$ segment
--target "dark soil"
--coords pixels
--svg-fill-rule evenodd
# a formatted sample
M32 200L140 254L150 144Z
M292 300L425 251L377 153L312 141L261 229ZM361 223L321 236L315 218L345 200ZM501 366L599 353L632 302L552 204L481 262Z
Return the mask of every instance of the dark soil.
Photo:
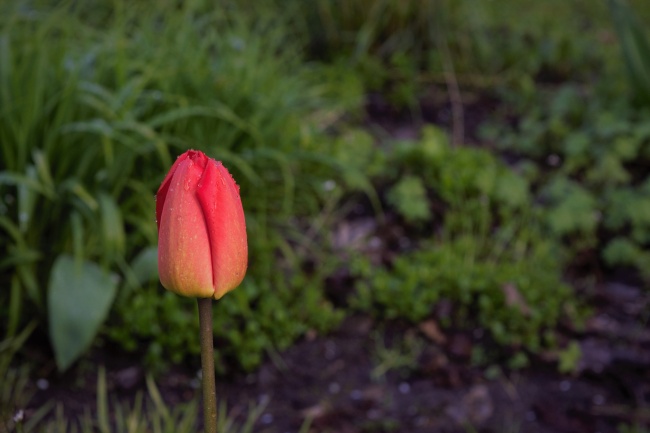
M603 284L592 296L597 310L581 332L567 330L567 336L578 342L582 354L570 374L559 374L556 354L544 354L535 358L529 367L515 372L493 364L474 368L470 361L471 350L482 338L482 333L442 332L431 319L415 327L395 322L380 327L370 317L360 316L347 319L338 330L327 336L310 335L251 374L218 379L219 394L227 399L230 413L246 415L250 403L268 403L256 426L255 432L297 432L307 419L311 420L310 432L511 432L616 432L620 423L650 426L650 329L639 326L650 310L650 296L637 288L617 283ZM63 402L68 415L77 416L95 405L95 371L89 368L86 375L78 370L70 377L76 377L76 385L67 377L50 377L48 389L37 392L26 411L27 417L48 400ZM138 390L144 391L144 369L133 360L125 360L104 351L95 354L107 368L109 395L128 402ZM195 371L177 367L157 380L164 399L171 405L195 398L198 382ZM417 351L404 350L404 341L418 341ZM406 355L406 363L396 363L396 354Z

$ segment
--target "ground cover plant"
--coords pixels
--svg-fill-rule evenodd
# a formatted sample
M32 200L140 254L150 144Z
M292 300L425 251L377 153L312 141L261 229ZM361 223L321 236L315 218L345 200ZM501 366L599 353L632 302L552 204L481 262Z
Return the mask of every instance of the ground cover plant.
M561 246L545 238L539 209L535 209L526 180L512 173L505 165L483 150L470 148L451 149L435 130L425 128L423 142L401 143L392 162L397 182L388 192L388 197L404 220L413 224L431 221L426 190L435 191L440 207L446 207L440 226L431 236L417 236L417 249L401 253L389 267L379 268L361 264L355 304L364 311L384 315L389 318L404 318L417 323L431 316L431 310L442 298L458 304L454 317L438 318L449 327L453 322L464 323L472 314L501 344L522 346L535 351L543 346L544 330L554 326L568 309L573 308L569 287L561 280L560 259L563 253Z
M649 108L647 97L649 7L642 1L508 2L509 7L471 0L415 3L380 0L357 1L159 2L155 10L140 2L11 1L0 4L0 295L0 430L49 431L178 431L196 428L193 374L198 347L194 303L164 292L158 284L153 196L173 158L192 147L226 163L241 187L250 243L250 270L241 287L216 307L214 321L217 369L243 431L356 431L643 431L648 423L643 356L647 355L648 286L650 258ZM78 395L98 395L83 411L48 403L43 383L58 384L48 391L59 400L68 382ZM536 388L564 403L553 406L533 399ZM514 403L499 394L500 385L521 396ZM125 371L137 371L133 383L122 380ZM183 401L176 411L164 401ZM98 364L115 366L106 376ZM605 404L587 400L601 394ZM488 418L469 408L482 407Z

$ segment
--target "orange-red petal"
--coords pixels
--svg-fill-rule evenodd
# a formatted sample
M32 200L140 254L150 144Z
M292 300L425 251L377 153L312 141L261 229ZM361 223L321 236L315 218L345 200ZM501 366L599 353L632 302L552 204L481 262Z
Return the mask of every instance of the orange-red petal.
M190 155L188 151L175 164L158 192L163 196L158 198L161 208L158 218L159 230L158 260L159 274L162 285L167 289L184 296L197 297L212 297L214 294L211 249L204 213L196 195L197 186L208 161L207 157L199 152Z
M218 299L231 290L237 287L243 279L247 268L248 252L245 219L238 187L232 177L222 163L209 159L197 188L196 193L204 215L210 244L214 292L214 297Z
M188 158L189 152L186 152L178 157L170 169L168 173L161 184L156 195L156 221L159 231L160 229L160 223L162 215L164 203L166 199L171 181L174 174L179 164Z

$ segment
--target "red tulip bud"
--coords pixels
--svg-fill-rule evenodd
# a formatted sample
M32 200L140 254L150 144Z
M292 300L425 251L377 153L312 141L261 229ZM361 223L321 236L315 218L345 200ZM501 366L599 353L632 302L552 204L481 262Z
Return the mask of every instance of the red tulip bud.
M241 283L246 272L248 249L244 214L239 193L239 188L223 164L208 157L200 151L189 150L178 158L163 181L156 195L156 213L159 240L158 249L158 264L160 280L165 288L183 296L218 299Z

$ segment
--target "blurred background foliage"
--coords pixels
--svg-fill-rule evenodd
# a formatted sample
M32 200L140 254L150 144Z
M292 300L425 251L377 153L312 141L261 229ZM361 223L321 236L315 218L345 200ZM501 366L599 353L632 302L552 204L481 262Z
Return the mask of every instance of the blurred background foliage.
M250 370L309 331L328 332L345 316L360 311L386 320L399 319L416 323L434 315L446 327L483 327L502 348L524 348L528 354L555 347L554 328L562 321L578 325L586 313L578 287L618 268L639 276L646 287L650 278L650 130L648 4L642 1L510 1L507 8L496 2L469 0L406 2L391 0L159 1L155 8L143 1L7 1L0 4L0 317L4 345L14 357L27 338L50 339L58 368L64 371L94 344L141 354L152 371L195 358L199 351L194 303L164 291L158 284L153 196L175 156L193 147L225 163L241 187L249 232L250 267L243 285L218 304L214 320L219 371ZM369 114L378 95L396 117L413 119L414 132L404 138ZM342 226L372 218L362 246L336 237ZM446 117L434 127L426 102L443 107ZM341 273L353 281L342 298L334 287ZM477 121L462 109L473 105L483 110ZM440 303L453 305L453 315L437 314ZM580 285L567 277L580 267ZM392 226L400 235L387 239ZM371 246L379 238L382 252Z

